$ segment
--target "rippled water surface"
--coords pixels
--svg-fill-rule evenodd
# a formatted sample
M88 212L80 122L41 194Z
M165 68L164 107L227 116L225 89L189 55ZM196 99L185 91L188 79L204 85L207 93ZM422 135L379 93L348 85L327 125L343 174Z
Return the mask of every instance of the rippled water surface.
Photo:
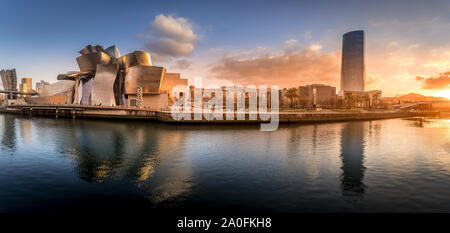
M157 209L174 210L228 210L277 212L450 212L450 119L432 119L422 122L414 120L396 119L374 121L333 123L312 125L283 125L275 132L260 132L258 126L228 126L170 125L153 122L83 120L36 118L32 119L0 114L0 212L42 212L82 210L87 211L97 211L107 209L112 211L135 210L151 211Z

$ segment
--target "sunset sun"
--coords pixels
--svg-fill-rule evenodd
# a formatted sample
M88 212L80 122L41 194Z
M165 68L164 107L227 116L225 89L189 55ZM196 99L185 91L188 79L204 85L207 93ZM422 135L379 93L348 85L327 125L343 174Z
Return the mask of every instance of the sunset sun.
M450 90L439 90L441 91L436 91L433 95L433 96L440 97L444 97L450 99Z

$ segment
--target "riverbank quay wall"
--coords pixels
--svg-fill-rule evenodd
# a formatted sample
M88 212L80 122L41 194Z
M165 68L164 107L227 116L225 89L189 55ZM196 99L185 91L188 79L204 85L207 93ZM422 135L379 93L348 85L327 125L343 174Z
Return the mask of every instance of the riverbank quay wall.
M390 118L420 117L434 117L439 115L439 112L409 112L371 112L359 113L355 112L349 113L315 113L279 112L279 122L283 124L290 123L306 123L329 122L343 121L364 120L391 119ZM248 112L245 116L245 120L208 120L204 119L200 120L183 120L177 121L173 119L170 113L164 112L158 113L158 120L163 122L182 123L206 123L204 124L213 123L267 123L271 120L261 120L260 116L258 116L257 120L249 120ZM270 116L271 117L264 117L264 119L272 118L272 122L274 117ZM190 119L194 119L193 115ZM271 115L270 113L265 115ZM226 119L224 115L224 119Z
M72 105L18 105L14 106L10 106L5 108L0 108L0 113L8 113L26 116L42 116L60 118L89 118L106 119L110 118L115 119L146 119L157 120L157 111L152 110L140 109L130 107L110 106L94 106Z
M191 120L182 120L178 121L173 118L170 111L165 111L144 109L140 109L133 107L124 107L118 106L114 107L106 106L92 106L70 105L19 105L0 108L0 113L10 113L25 116L42 116L58 118L84 118L107 119L130 119L153 120L170 123L200 123L204 124L219 123L260 123L273 121L275 116L267 112L263 121L260 115L257 116L257 120L249 120L249 112L245 113L245 120L226 120L226 112L223 116L223 120L207 120L203 116L201 120L195 120L194 113L191 114ZM434 111L383 111L381 112L280 112L278 116L280 123L297 123L326 122L339 121L362 120L370 120L394 118L412 117L423 116L421 117L438 116L440 112ZM237 119L237 113L233 119Z

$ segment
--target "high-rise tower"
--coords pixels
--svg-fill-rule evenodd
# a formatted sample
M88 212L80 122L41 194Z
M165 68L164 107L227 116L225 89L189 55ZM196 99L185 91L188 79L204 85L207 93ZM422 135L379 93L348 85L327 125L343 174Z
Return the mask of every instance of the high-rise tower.
M8 70L8 69L6 70L2 70L0 71L0 75L2 79L2 82L4 90L9 91L17 91L17 79L16 70L14 69Z
M365 91L365 67L364 44L364 31L359 30L349 32L343 35L342 59L341 68L341 91Z

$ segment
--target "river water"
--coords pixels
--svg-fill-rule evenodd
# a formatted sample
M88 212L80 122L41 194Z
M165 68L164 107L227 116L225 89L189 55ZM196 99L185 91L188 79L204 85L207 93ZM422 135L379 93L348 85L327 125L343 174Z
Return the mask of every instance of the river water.
M172 125L154 122L136 121L109 121L72 119L28 118L0 114L0 212L111 211L151 211L162 209L169 211L191 210L202 211L230 211L274 213L325 212L450 212L450 119L429 119L422 122L415 120L397 119L301 125L281 125L277 131L261 132L258 125Z

